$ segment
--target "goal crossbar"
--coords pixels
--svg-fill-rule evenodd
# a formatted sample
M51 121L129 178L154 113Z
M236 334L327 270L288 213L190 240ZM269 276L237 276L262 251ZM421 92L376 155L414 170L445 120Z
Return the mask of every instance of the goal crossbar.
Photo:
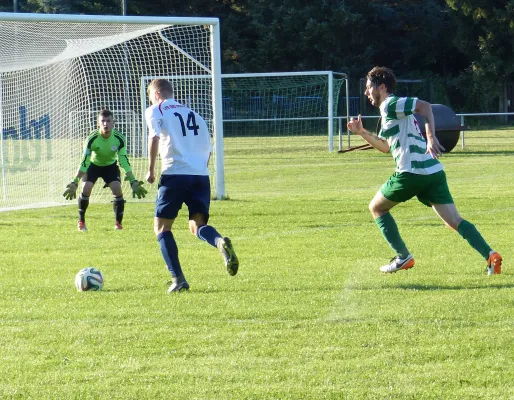
M0 21L36 22L55 22L78 23L95 23L139 24L166 25L188 25L192 24L201 25L219 25L219 19L210 17L181 17L133 16L124 16L82 15L60 14L19 13L12 13L0 12Z

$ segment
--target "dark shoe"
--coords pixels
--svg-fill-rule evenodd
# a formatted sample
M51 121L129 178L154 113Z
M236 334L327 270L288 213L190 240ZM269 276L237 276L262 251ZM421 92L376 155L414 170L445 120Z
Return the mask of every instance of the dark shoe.
M219 240L217 246L223 257L226 268L229 275L234 276L237 274L239 266L239 262L236 254L232 245L231 240L227 237Z

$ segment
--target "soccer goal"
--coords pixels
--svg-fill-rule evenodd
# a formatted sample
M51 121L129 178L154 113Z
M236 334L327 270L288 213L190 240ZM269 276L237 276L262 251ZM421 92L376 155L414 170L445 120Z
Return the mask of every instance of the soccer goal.
M117 129L127 136L127 147L136 177L144 180L147 166L147 155L145 151L146 131L141 123L145 106L141 94L141 77L161 75L185 76L181 96L203 103L200 111L209 122L215 149L212 162L214 194L218 199L225 196L223 145L223 138L219 20L215 18L145 17L0 13L0 130L2 134L0 139L1 175L0 210L41 207L68 204L61 195L76 171L81 158L84 140L96 126L96 115L103 107L113 111ZM111 201L111 192L97 184L91 198L93 202ZM156 185L146 186L151 190L145 201L154 201ZM128 198L131 192L128 184L124 182L124 192Z
M224 138L244 138L243 143L255 142L256 146L264 147L295 146L314 146L327 145L329 151L333 151L334 139L340 127L338 116L347 116L349 100L348 93L348 78L346 74L329 71L311 71L307 72L260 73L252 74L222 74Z
M328 145L328 150L333 151L336 134L339 133L339 150L342 150L342 135L345 125L341 123L349 114L348 78L346 74L329 71L312 71L306 72L221 74L223 120L224 152L246 152L255 150L271 152L286 148L310 147L318 149ZM173 83L175 96L178 101L202 113L210 99L203 98L202 93L208 92L211 82L208 76L179 76L159 75L141 77L141 105L149 104L146 91L149 81L158 78L168 79ZM144 119L141 125L145 126Z

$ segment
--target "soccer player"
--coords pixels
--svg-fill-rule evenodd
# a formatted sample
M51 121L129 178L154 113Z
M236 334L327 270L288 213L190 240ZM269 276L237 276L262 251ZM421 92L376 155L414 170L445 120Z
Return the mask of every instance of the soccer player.
M416 196L420 202L432 208L445 224L460 234L487 262L487 270L489 274L501 274L502 257L490 247L473 224L464 219L459 215L449 190L443 167L438 158L443 150L435 135L434 119L431 104L416 98L395 96L396 78L392 70L384 67L375 67L368 73L365 92L371 104L379 108L381 117L380 130L377 137L363 128L361 116L356 119L351 118L347 125L349 130L359 135L372 146L383 153L391 152L396 164L396 171L376 194L369 205L371 213L387 242L396 253L389 264L381 267L380 271L387 273L412 268L415 262L400 235L395 221L389 212L393 207ZM414 113L418 113L426 118L426 140L421 134Z
M177 244L171 231L175 219L184 202L189 209L189 231L198 238L210 244L221 252L228 273L232 276L238 273L239 263L230 239L221 235L215 228L208 224L211 192L208 167L211 151L211 136L205 121L198 113L173 99L173 85L166 79L155 79L148 85L148 95L152 105L145 112L146 123L149 128L149 164L146 179L151 184L156 181L155 166L158 153L161 159L161 176L159 181L155 212L154 227L162 256L172 277L172 282L168 290L168 294L190 289L185 277L179 261Z
M123 218L125 201L123 197L120 175L119 163L125 172L126 180L130 181L134 197L144 198L147 191L142 185L143 181L137 181L132 171L127 155L125 136L114 128L113 113L108 110L102 110L98 115L98 129L92 131L85 142L83 156L75 178L67 186L63 196L69 200L75 199L79 180L82 179L82 192L78 199L78 211L79 215L78 230L82 232L87 232L85 216L89 203L89 198L96 182L100 177L105 181L105 186L110 188L114 197L113 206L115 217L115 230L123 229L122 222Z

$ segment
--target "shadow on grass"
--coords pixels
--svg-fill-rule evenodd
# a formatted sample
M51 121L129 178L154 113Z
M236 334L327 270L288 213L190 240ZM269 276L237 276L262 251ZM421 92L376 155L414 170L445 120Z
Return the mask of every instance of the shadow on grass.
M484 283L483 285L474 285L470 286L460 285L453 285L449 286L443 285L434 285L412 284L403 284L391 286L383 287L389 289L398 289L418 291L426 291L449 290L461 290L494 289L509 289L514 288L514 283L507 283L503 284L499 283L495 284L488 284Z
M464 155L475 155L479 156L486 155L514 155L514 151L499 150L495 151L468 151L465 150L461 151L457 151L452 154L457 156Z
M346 286L345 289L353 291L367 291L390 290L422 291L433 291L471 290L504 289L510 289L514 288L514 283L496 283L484 282L483 284L461 285L449 285L427 284L414 283L412 284L401 283L397 284L392 283L388 284L378 284L370 286L358 285Z

